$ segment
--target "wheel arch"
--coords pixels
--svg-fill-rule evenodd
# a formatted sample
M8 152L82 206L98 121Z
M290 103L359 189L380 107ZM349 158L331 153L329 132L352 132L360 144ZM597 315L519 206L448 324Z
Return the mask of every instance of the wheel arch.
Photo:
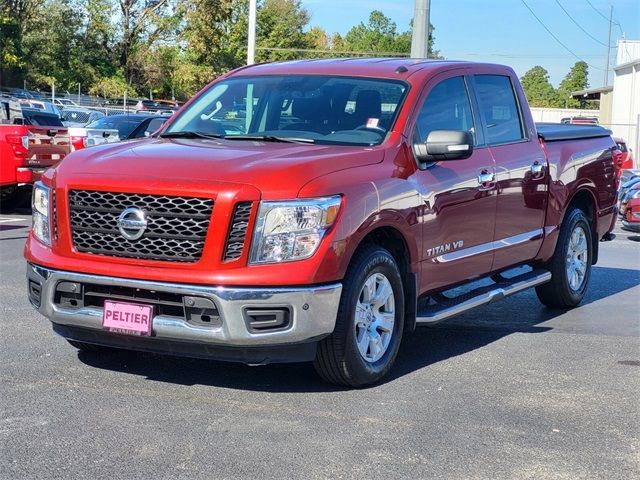
M573 208L577 208L583 211L589 222L591 228L592 240L592 264L596 264L598 260L599 246L599 241L597 233L597 205L594 193L589 188L581 188L575 192L568 203L563 215L563 222L566 217L566 214Z
M376 245L381 247L388 251L396 262L400 271L403 283L405 311L404 332L412 332L415 328L415 322L417 307L417 275L411 270L412 260L412 254L407 241L403 234L397 228L387 225L375 227L362 238L356 247L351 258L353 258L358 251L371 245Z

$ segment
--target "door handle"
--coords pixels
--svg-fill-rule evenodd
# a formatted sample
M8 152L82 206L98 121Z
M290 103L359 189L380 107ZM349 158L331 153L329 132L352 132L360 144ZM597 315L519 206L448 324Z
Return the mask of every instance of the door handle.
M544 165L540 163L536 161L531 165L530 169L532 174L537 175L539 175L543 173Z
M495 174L492 172L482 171L478 176L478 183L480 184L484 184L494 182L495 178Z

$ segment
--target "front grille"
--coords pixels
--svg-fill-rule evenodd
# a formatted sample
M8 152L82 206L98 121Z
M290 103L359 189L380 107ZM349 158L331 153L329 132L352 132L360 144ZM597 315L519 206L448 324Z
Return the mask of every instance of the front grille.
M69 213L74 247L80 252L112 256L185 262L196 262L201 256L213 206L213 200L206 198L179 197L91 191L73 190L69 192ZM137 207L145 212L148 225L143 236L136 240L128 240L119 231L117 221L122 211L130 207Z
M236 205L234 211L225 248L224 261L229 261L238 259L242 255L252 206L252 202L241 202Z

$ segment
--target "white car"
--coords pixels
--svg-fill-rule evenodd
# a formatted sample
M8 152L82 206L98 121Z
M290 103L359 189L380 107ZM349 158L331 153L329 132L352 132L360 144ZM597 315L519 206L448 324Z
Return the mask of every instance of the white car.
M53 100L53 104L63 109L67 107L77 107L78 105L77 103L69 99L63 98L56 98Z

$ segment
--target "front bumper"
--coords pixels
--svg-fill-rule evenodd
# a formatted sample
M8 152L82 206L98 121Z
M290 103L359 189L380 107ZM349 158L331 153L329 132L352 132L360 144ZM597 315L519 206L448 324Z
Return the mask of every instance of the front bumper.
M231 288L146 281L60 271L28 264L27 273L30 302L54 324L54 330L66 338L103 345L173 354L242 361L248 363L265 363L271 361L296 361L309 359L294 355L290 358L282 354L290 347L301 344L312 344L314 349L304 355L313 357L316 341L331 333L334 329L342 287L339 283L329 285L288 288ZM217 311L217 318L209 324L193 322L188 314L178 315L157 314L153 319L151 337L137 337L106 332L102 326L103 307L95 304L85 306L81 300L76 306L60 301L60 282L71 282L81 288L86 285L151 293L155 295L171 295L184 299L186 305L193 300L213 303ZM287 312L288 322L279 328L256 331L247 320L247 312L261 309L277 309ZM138 298L133 302L146 303Z

